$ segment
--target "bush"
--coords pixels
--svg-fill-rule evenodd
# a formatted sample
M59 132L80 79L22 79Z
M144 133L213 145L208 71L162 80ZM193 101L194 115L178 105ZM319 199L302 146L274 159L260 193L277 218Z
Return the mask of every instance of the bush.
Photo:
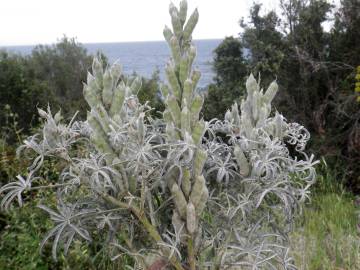
M45 83L38 81L28 69L28 59L2 51L0 55L0 124L2 128L2 136L7 133L5 138L7 142L12 143L16 142L16 131L12 128L3 131L3 127L9 127L13 124L16 124L17 129L22 129L24 133L29 131L31 127L39 124L38 119L36 116L37 106L45 106L48 102L52 103L53 97L49 92L49 88Z
M8 211L14 201L21 205L27 192L55 190L56 200L52 203L42 203L38 207L50 215L53 225L39 246L46 250L51 243L51 254L56 261L59 253L67 254L71 251L70 246L77 241L96 244L116 262L126 263L130 267L145 269L155 269L165 266L171 269L226 269L252 268L294 269L293 260L289 255L288 235L301 205L309 197L309 189L315 180L315 160L303 151L311 135L304 127L296 123L288 123L280 113L271 116L271 103L279 88L274 81L264 93L252 74L246 81L247 95L240 107L235 103L225 115L225 119L206 122L200 117L204 97L195 89L201 73L191 67L197 51L192 43L192 33L198 21L198 10L194 11L187 21L187 1L181 1L179 10L171 3L170 12L173 30L165 27L164 36L170 47L172 56L166 67L167 84L161 86L165 107L162 119L154 119L148 115L151 109L147 104L140 104L137 95L141 87L141 78L129 80L121 76L121 66L116 63L106 69L99 58L95 58L84 88L84 98L91 109L87 115L87 121L71 121L65 125L60 112L53 114L49 107L47 111L39 109L39 113L45 122L42 130L25 141L17 152L32 160L27 174L17 176L17 180L4 185L0 190L4 195L0 205ZM60 173L57 182L48 182L41 169L48 159L54 162Z
M87 107L82 93L83 89L83 82L86 78L88 70L91 66L92 56L87 53L86 49L73 38L71 39L64 37L57 43L50 46L38 45L33 49L30 60L31 68L34 75L38 80L46 83L51 92L56 98L56 104L61 107L63 113L67 116L73 115L76 111L80 111L80 116L85 116Z

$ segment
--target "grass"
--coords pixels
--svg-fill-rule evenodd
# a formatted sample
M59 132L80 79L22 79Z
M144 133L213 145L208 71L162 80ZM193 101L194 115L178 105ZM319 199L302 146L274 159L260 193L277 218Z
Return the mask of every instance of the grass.
M305 207L303 216L299 220L297 224L297 228L291 236L293 255L299 270L356 270L360 269L360 235L358 229L358 225L360 221L358 214L359 209L354 205L354 196L347 192L338 184L332 178L331 172L327 171L319 178L318 183L315 188L316 192L312 197L312 202Z

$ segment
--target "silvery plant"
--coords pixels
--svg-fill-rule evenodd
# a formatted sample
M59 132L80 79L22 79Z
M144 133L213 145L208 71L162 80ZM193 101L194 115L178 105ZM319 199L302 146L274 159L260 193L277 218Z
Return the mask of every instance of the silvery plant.
M48 107L47 111L39 109L39 114L45 120L42 131L28 138L18 150L18 154L32 159L26 176L19 175L16 180L5 185L0 190L2 197L1 207L8 210L14 202L23 205L24 192L46 189L52 189L57 199L55 205L39 205L49 216L54 226L45 236L40 247L52 246L52 254L55 260L59 252L66 254L75 240L90 242L96 237L115 261L127 255L133 261L123 269L191 269L296 269L290 254L288 234L291 230L294 219L301 209L301 204L308 198L310 186L315 182L314 156L308 156L304 150L310 135L304 127L296 123L290 123L279 113L272 111L271 103L279 88L274 81L266 91L260 88L260 84L251 74L246 83L247 95L239 106L235 103L222 120L214 119L207 122L200 117L204 96L196 90L201 73L192 67L197 52L191 37L198 20L198 10L194 11L187 20L187 2L182 0L179 9L170 3L172 29L165 27L164 35L171 52L171 57L165 68L167 83L161 86L162 97L166 106L162 119L152 119L149 104L140 104L136 94L141 87L141 79L123 79L121 66L117 63L105 68L100 59L95 58L84 88L84 96L90 108L86 121L75 121L75 117L66 125L58 111L54 116ZM62 169L58 182L45 185L46 180L40 175L45 159L57 160Z

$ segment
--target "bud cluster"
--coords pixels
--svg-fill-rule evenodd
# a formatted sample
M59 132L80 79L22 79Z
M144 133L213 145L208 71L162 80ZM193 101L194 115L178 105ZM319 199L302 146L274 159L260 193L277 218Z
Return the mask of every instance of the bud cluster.
M197 23L199 15L197 9L193 12L187 21L187 1L181 1L179 10L171 2L169 10L173 31L169 28L165 27L164 32L164 36L171 50L172 56L165 69L168 84L163 85L161 89L165 100L166 109L164 113L164 119L166 126L167 141L170 143L185 144L190 149L176 158L172 158L173 152L169 152L169 159L173 161L168 172L165 177L165 181L171 192L176 210L173 213L172 222L176 231L182 234L181 238L186 240L185 236L187 233L192 240L199 239L201 231L199 221L199 219L206 205L209 194L205 179L202 173L204 164L207 158L207 154L202 145L202 139L206 128L204 119L200 119L200 113L204 99L205 98L196 91L196 87L201 75L199 71L191 69L196 55L196 49L192 42L192 33Z

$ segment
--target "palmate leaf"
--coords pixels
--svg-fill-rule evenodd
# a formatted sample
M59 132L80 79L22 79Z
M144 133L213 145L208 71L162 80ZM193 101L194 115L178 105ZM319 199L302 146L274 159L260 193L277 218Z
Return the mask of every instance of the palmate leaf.
M28 139L24 140L24 145L21 145L17 150L17 156L20 156L22 152L28 149L30 149L35 152L38 156L33 160L32 164L29 168L30 171L37 171L42 165L44 161L44 157L50 154L49 149L46 149L46 146L38 140L39 134L35 134L34 136L30 136Z
M226 184L238 174L236 170L237 168L236 164L233 161L230 153L227 153L225 157L224 157L220 155L213 155L212 160L210 161L208 166L212 168L206 171L207 174L211 174L212 172L216 172L216 181L220 183L224 181L225 185Z
M46 235L42 241L40 245L40 251L44 248L45 243L50 239L53 238L52 251L53 260L57 260L57 253L58 247L60 243L64 243L64 253L66 254L72 242L76 235L85 240L91 241L91 237L89 233L82 225L82 219L86 218L88 215L96 212L95 209L79 209L77 204L72 205L68 204L60 203L57 207L58 213L44 205L39 205L38 207L43 210L47 212L50 216L51 220L55 222L55 227L50 230Z
M6 211L8 210L10 205L13 201L15 199L17 199L19 206L23 205L22 195L25 190L29 190L31 187L31 183L35 180L40 178L38 177L33 177L33 173L31 171L26 178L25 180L21 175L16 176L17 180L16 182L11 182L5 185L0 188L0 194L5 193L5 194L1 202L1 208L5 210Z
M247 229L242 228L233 228L234 240L227 245L227 251L223 259L224 266L241 266L241 269L270 269L274 270L283 269L296 269L293 263L293 259L289 255L286 240L283 235L276 233L268 233L263 231L261 222L265 221L267 219L264 217L255 224Z
M79 134L78 124L74 126L74 121L77 114L75 114L68 125L61 124L62 115L61 117L60 111L53 116L49 107L48 108L47 112L40 109L38 109L40 116L45 119L44 127L41 133L30 137L24 141L24 145L20 146L17 150L17 155L19 155L26 150L33 150L37 155L32 164L28 169L31 171L37 171L43 164L45 157L54 156L58 157L67 161L70 161L69 150L72 145L78 141L80 133Z
M84 171L89 177L90 183L93 188L97 190L104 189L108 189L117 190L112 176L116 176L120 174L113 167L106 164L106 155L102 154L90 154L90 158L79 159L75 159L78 163L78 167L81 167L80 171Z

